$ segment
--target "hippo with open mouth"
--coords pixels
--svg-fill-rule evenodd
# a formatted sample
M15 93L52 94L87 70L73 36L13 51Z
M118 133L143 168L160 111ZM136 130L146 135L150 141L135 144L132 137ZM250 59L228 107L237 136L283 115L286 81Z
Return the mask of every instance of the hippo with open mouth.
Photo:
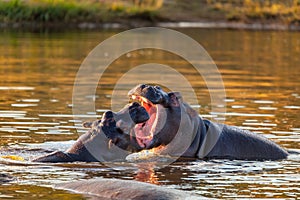
M160 154L178 157L187 157L203 159L229 159L252 160L275 160L284 159L289 155L286 151L273 142L260 135L232 126L215 123L206 119L202 119L188 104L184 102L179 92L172 92L166 93L158 86L154 86L141 84L129 91L128 95L135 102L125 106L122 110L116 113L109 111L104 114L101 120L98 120L92 123L86 123L85 126L91 128L88 132L80 137L71 148L64 152L58 151L48 155L38 158L32 161L43 162L100 161L113 160L124 160L130 153L137 152L148 149L159 149Z
M114 124L104 125L102 129L105 135L112 140L115 145L121 148L132 152L160 147L160 153L175 156L190 157L204 159L231 159L254 160L274 160L285 159L289 154L278 145L262 136L239 128L238 127L215 123L206 119L202 119L187 103L183 102L181 95L177 92L166 93L158 86L154 86L142 84L132 89L128 94L131 99L140 103L146 110L150 117L146 122L139 123L132 128L130 132L124 132L119 127ZM113 121L112 116L104 116L104 120L109 120ZM130 137L123 137L122 135L128 133L132 136Z

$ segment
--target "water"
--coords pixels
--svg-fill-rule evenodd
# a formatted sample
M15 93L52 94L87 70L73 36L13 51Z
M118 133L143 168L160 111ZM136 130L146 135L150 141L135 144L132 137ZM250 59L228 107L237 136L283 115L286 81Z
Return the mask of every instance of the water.
M296 32L243 31L194 29L179 29L203 45L216 63L222 75L226 90L226 113L212 113L209 93L203 80L198 78L190 69L190 65L179 57L170 53L151 49L133 52L122 56L112 64L100 85L95 96L83 97L87 99L93 98L96 103L96 111L79 117L87 120L93 117L100 117L105 110L110 109L110 98L115 83L126 70L138 65L155 61L178 69L185 75L195 90L199 103L192 103L194 108L204 116L210 118L225 117L227 124L239 126L270 138L285 148L299 152L300 132L300 65L300 33ZM3 30L0 33L0 133L1 155L18 155L28 159L52 150L63 150L70 146L84 130L76 125L82 123L72 117L72 90L77 71L83 60L98 43L121 30L91 31L87 32L75 31L49 32L23 32ZM223 198L300 198L300 156L294 153L286 160L265 162L217 160L208 161L192 160L183 160L166 166L162 163L120 163L112 168L99 163L82 163L39 165L25 164L21 162L7 162L1 159L0 168L3 174L11 176L6 179L13 180L0 185L0 199L53 199L82 199L83 196L52 188L55 184L68 181L100 177L130 179L157 184L176 189L189 190L206 197ZM118 105L122 107L127 100L125 96ZM184 100L191 103L191 96L185 95Z

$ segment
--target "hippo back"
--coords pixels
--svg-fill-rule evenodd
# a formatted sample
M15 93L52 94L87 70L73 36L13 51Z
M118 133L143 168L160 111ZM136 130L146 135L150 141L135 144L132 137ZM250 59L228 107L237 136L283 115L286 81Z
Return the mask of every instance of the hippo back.
M223 127L222 131L218 140L216 144L206 157L207 158L237 159L252 160L273 160L284 159L287 157L288 153L277 144L269 140L261 135L256 134L246 130L244 130L234 126L230 126L222 124L216 124Z

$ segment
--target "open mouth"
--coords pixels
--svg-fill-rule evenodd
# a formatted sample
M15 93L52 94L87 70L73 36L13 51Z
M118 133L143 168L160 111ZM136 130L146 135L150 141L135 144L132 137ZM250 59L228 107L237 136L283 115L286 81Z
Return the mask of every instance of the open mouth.
M137 101L145 108L148 113L150 117L146 122L142 123L136 124L134 128L135 135L138 143L141 147L146 148L149 146L152 140L155 133L157 133L157 128L159 127L160 115L161 112L163 108L162 105L158 104L154 104L146 98L141 96L136 95L132 95L130 96L132 100Z

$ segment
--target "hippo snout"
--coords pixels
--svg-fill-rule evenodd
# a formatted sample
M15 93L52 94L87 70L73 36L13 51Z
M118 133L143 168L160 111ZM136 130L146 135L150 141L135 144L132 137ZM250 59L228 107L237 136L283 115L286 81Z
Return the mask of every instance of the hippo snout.
M115 122L114 115L115 115L112 111L108 111L104 113L101 120L101 124L105 126L114 127L116 126L116 120Z
M101 121L102 127L106 127L107 129L111 129L116 127L121 129L123 132L127 132L133 127L137 124L142 123L148 120L149 120L150 117L146 109L138 103L136 102L130 104L120 111L116 113L112 112L113 111L108 111L103 114Z
M132 120L135 124L142 123L148 120L150 117L148 113L145 108L138 103L136 102L134 102L134 104L133 102L129 108L129 114Z
M146 121L150 118L148 113L145 108L138 103L136 102L132 102L134 103L129 104L121 110L119 112L115 113L111 111L107 111L103 116L106 118L114 118L116 122L117 121L122 120L127 122L128 123L135 124L142 123Z

